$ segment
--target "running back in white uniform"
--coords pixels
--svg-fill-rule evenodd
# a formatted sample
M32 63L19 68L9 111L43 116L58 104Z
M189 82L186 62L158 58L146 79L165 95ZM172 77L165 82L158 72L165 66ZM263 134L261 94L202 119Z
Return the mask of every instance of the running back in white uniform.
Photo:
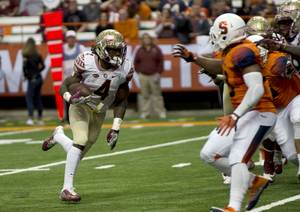
M85 52L78 55L74 62L74 72L80 73L83 78L81 82L88 86L92 92L92 98L86 104L94 110L101 102L105 105L97 113L104 113L114 101L116 93L120 85L131 80L133 76L134 70L134 66L127 58L120 67L115 66L113 69L106 70L100 67L98 63L99 59L97 55L90 52Z

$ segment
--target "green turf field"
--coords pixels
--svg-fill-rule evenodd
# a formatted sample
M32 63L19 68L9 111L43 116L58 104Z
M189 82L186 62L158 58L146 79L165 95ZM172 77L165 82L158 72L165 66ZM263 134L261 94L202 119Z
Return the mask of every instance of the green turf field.
M114 150L110 151L106 143L106 136L110 127L104 127L98 141L87 154L84 160L80 162L76 175L74 185L76 193L83 197L79 203L67 203L60 200L59 195L63 185L64 165L66 154L59 144L47 152L41 150L42 141L52 134L55 125L59 124L59 120L45 120L48 129L33 127L41 130L35 131L25 126L25 122L14 121L0 123L0 195L0 211L36 211L40 212L69 211L80 211L91 212L98 211L111 212L120 211L128 212L159 211L174 212L181 211L194 212L208 212L211 206L223 207L228 203L230 186L222 183L221 175L218 171L201 161L199 153L210 132L217 125L213 124L199 125L199 121L215 121L215 117L222 115L217 113L216 115L178 116L173 116L163 120L155 118L141 121L136 117L125 118L124 124L132 124L121 128L118 144ZM294 212L300 212L299 192L300 184L296 178L297 167L289 163L284 168L283 174L277 176L277 180L264 191L257 206L251 211ZM264 209L263 207L291 197L295 197L281 205ZM262 166L257 166L253 169L253 173L262 174ZM71 130L67 127L64 133L72 139ZM161 123L159 125L146 127L141 124ZM104 124L112 124L112 118L106 120ZM242 207L245 208L248 197L248 192ZM177 126L169 126L171 123L183 123ZM182 167L171 167L179 164L187 164ZM108 165L115 165L110 168L100 168ZM258 153L253 159L258 162ZM12 127L23 127L16 130Z

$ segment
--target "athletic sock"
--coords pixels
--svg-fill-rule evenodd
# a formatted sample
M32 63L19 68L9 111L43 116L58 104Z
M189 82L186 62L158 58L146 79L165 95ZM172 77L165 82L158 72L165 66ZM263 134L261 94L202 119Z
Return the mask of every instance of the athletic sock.
M61 145L65 151L67 154L70 149L72 145L73 141L63 133L56 133L54 137L54 141L55 141Z
M79 149L73 146L72 146L68 152L67 155L65 170L64 184L63 189L73 187L73 183L75 174L79 163L80 161L80 157L82 150Z

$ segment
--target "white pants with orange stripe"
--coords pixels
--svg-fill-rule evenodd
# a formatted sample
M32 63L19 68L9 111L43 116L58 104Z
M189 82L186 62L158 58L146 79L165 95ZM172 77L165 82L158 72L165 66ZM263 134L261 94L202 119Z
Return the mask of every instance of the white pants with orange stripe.
M230 134L226 137L226 133L222 136L214 129L211 133L208 140L200 152L200 156L204 163L212 163L222 157L228 157L228 165L233 165L233 164L242 162L246 164L251 158L259 146L262 140L271 132L275 125L277 114L270 112L260 112L256 110L253 110L248 112L238 120L237 125L236 131L232 130ZM218 170L223 171L221 167Z

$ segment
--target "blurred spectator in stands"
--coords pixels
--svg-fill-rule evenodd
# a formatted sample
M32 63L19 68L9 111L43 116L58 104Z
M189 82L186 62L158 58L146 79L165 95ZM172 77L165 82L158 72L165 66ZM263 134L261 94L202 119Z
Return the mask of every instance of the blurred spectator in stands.
M164 57L160 48L155 44L154 44L152 39L149 34L146 33L142 35L141 42L141 47L137 51L134 61L135 70L138 73L141 90L142 98L142 105L140 118L144 119L150 116L150 89L152 90L154 108L156 113L158 114L160 118L166 118L166 111L160 85L161 74L164 70Z
M194 8L195 11L193 12L192 6L195 5L199 5L200 8L198 13L203 17L203 16L206 17L210 17L210 13L208 9L204 7L203 6L203 0L193 0L189 6L189 7L186 8L186 12L190 13L190 14L194 13L195 16L196 12L196 8Z
M71 23L86 22L87 19L84 13L85 12L83 12L79 10L78 9L77 1L75 0L70 0L68 12L64 14L63 21L65 23ZM69 30L73 30L77 32L82 32L86 30L87 24L81 24L83 25L69 26L63 26L63 32L65 33Z
M267 0L267 2L265 6L266 8L262 11L260 11L260 15L262 16L267 15L276 15L277 13L277 9L274 1L272 0Z
M60 1L59 5L54 9L52 10L55 11L62 11L63 13L64 14L68 12L69 10L69 2L70 4L69 0L64 0Z
M249 16L253 6L252 5L252 0L243 0L242 5L242 7L237 9L237 10L236 14L240 16ZM244 19L245 23L246 22L250 19Z
M228 13L233 13L233 12L230 8L226 3L226 0L216 0L216 2L214 4L215 9L213 13L212 17L217 17L223 14Z
M123 9L119 10L119 20L114 26L115 30L116 30L121 33L125 40L126 41L138 39L138 28L135 21L132 19L128 18L128 14L126 9Z
M103 11L100 15L100 21L101 23L97 26L95 31L96 35L96 36L103 31L107 29L114 29L114 28L113 24L107 23L108 21L108 14L104 12Z
M193 20L191 19L198 18L203 18L207 17L207 13L205 13L209 11L205 8L202 8L205 10L200 10L202 9L200 5L201 4L195 3L191 6L191 11L189 24L190 24L193 30L192 31L189 35L190 38L195 38L196 36L205 35L209 35L210 27L208 20ZM196 2L195 0L194 2Z
M44 26L40 26L40 28L35 32L38 34L42 34L43 40L43 42L47 42L45 28ZM52 12L52 9L50 9L45 6L44 7L44 13L48 13ZM39 24L44 24L43 14L40 14L40 20Z
M19 14L22 16L36 16L42 14L44 10L44 7L43 0L21 0L20 3Z
M128 17L133 19L134 20L147 20L151 19L151 8L144 4L142 4L142 0L129 0L126 4L128 15Z
M161 2L160 0L146 0L144 1L145 5L146 5L150 8L152 12L157 11Z
M72 30L68 30L65 36L66 40L66 43L62 46L63 60L63 80L67 77L71 75L73 71L73 67L74 61L76 58L80 53L85 51L87 49L82 45L77 43L76 40L76 32ZM64 102L64 106L65 114L64 121L65 123L69 123L69 103L65 101Z
M272 9L273 11L272 7L275 7L275 12L276 10L276 8L274 2L271 0L260 0L260 4L258 4L251 10L250 15L256 15L261 16L269 14L273 14ZM276 13L277 12L273 13L276 14ZM273 5L275 6L272 6Z
M0 0L0 17L6 16L13 17L11 16L16 16L19 10L19 4L20 4L19 0Z
M108 18L109 22L117 22L119 19L119 10L122 9L126 8L125 3L124 5L123 0L106 0L108 1L104 1L100 4L100 8L102 12L106 12L108 14Z
M34 104L36 101L38 113L38 118L37 125L45 125L42 119L43 105L41 95L41 89L43 82L43 80L40 73L45 67L43 59L41 55L37 50L34 38L29 37L22 50L23 62L23 69L24 79L29 81L28 82L26 98L26 102L28 111L28 119L26 123L28 125L34 125L33 117L34 109Z
M159 6L158 10L162 12L163 9L169 9L170 13L170 16L173 17L180 15L180 13L184 12L186 10L186 6L183 1L184 0L161 0L161 2Z
M175 30L174 28L175 35L181 43L185 44L190 42L191 39L190 34L191 33L193 32L193 26L194 25L190 24L190 20L188 16L188 13L184 13L186 14L179 15L175 17L174 16L174 20Z
M169 20L171 20L170 12L169 9L163 9L161 15L162 16L158 19L162 20L160 22L159 21L157 26L154 30L155 32L159 39L160 38L172 38L176 37L174 32L175 26L175 24Z
M86 17L86 21L89 22L94 22L99 21L99 15L101 12L100 8L100 4L95 1L97 0L90 0L90 3L85 5L84 4L83 11Z

